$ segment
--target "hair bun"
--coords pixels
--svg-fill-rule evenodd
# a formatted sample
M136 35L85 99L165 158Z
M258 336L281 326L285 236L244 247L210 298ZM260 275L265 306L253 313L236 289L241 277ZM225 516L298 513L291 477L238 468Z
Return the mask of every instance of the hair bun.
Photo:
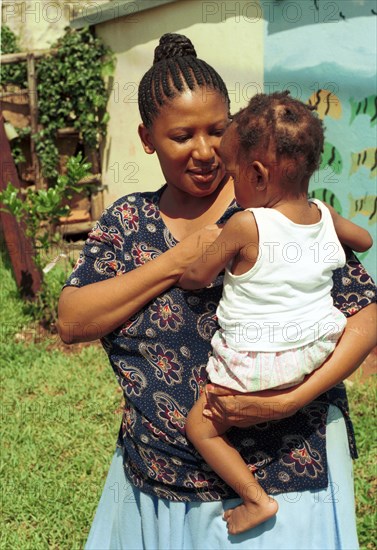
M165 33L160 39L159 44L156 48L154 54L154 64L164 59L189 56L197 57L195 49L190 39L185 36L180 34L170 33Z

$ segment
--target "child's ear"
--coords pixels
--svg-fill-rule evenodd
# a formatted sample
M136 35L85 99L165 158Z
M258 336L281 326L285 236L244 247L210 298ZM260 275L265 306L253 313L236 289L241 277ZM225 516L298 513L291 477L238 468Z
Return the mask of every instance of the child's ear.
M145 126L142 122L138 128L138 133L142 143L144 150L147 154L153 154L155 151L150 131Z
M253 161L252 166L253 170L256 177L256 190L261 191L266 189L269 179L269 173L268 169L264 164L259 161Z

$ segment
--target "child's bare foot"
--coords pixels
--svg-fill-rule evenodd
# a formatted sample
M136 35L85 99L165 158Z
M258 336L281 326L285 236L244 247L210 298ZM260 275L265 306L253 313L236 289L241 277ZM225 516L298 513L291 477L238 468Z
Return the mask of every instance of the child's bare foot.
M267 497L267 500L263 499L263 504L260 502L255 503L250 501L244 503L233 509L228 510L225 512L223 517L227 522L228 533L233 535L238 534L252 528L274 516L278 510L278 505L277 501L270 497Z

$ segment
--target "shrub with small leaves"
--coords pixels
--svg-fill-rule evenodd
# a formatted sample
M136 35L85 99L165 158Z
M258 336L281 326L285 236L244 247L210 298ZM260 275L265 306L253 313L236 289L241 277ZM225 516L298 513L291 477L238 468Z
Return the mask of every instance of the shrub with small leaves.
M89 192L90 186L77 183L90 175L91 164L83 159L80 152L77 156L68 158L66 169L66 174L58 176L55 187L35 190L29 186L24 194L10 183L0 194L1 210L13 214L18 221L22 221L25 228L25 233L31 240L34 246L34 260L43 275L41 289L34 300L27 304L27 309L34 319L40 321L44 326L52 328L57 318L57 305L62 286L68 274L66 269L71 269L72 265L67 259L64 263L64 269L55 269L52 273L43 271L44 264L49 253L54 249L64 250L64 242L61 235L57 230L57 225L61 217L69 216L70 208L64 201L71 199L73 193L85 190ZM67 258L66 254L58 255Z
M56 140L57 129L67 127L73 127L78 130L81 141L92 149L98 148L100 142L106 133L106 128L109 117L106 111L108 96L103 76L112 72L114 64L114 60L111 50L103 44L100 39L92 35L88 28L80 30L68 29L65 35L51 47L57 50L57 54L38 59L37 68L39 121L44 129L34 136L36 142L36 150L41 163L44 176L48 179L53 179L57 177L58 151Z
M90 175L91 164L82 159L81 152L75 157L70 157L67 162L66 175L59 175L55 186L45 189L36 190L31 187L27 188L26 195L22 196L22 191L9 183L4 191L0 193L0 200L4 207L0 209L14 215L18 221L22 221L26 228L26 235L33 240L35 250L35 260L38 267L42 268L42 251L47 252L50 247L61 240L61 234L55 231L61 217L69 216L70 207L63 202L72 198L74 192L83 192L83 185L77 185L79 181Z
M27 75L26 62L19 62L21 63L3 64L0 67L0 76L1 88L3 88L7 85L12 84L23 88L27 88ZM20 48L19 48L16 35L11 30L8 26L2 24L1 29L0 52L2 54L7 54L20 52Z

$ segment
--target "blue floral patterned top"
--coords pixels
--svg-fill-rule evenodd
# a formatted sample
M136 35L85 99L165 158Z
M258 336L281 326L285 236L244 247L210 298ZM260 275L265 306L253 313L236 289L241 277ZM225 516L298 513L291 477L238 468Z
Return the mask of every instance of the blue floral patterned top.
M196 291L187 291L174 287L155 298L123 325L101 340L125 397L125 404L118 442L123 451L125 472L130 481L145 492L176 501L217 500L237 496L209 467L185 437L185 418L206 383L206 364L211 350L210 340L217 327L215 313L222 289L222 274L211 287ZM325 433L326 419L329 403L335 403L343 412L347 422L351 452L356 455L352 426L349 418L344 386L340 385L321 397L294 416L280 421L272 421L247 429L232 428L228 435L267 492L274 493L327 487ZM121 198L108 207L91 232L67 284L78 287L124 274L155 258L177 243L160 216L158 203L163 189L157 192L132 194ZM335 278L334 293L337 306L348 316L376 299L375 285L357 260L353 258ZM233 203L220 221L225 221L239 208Z

